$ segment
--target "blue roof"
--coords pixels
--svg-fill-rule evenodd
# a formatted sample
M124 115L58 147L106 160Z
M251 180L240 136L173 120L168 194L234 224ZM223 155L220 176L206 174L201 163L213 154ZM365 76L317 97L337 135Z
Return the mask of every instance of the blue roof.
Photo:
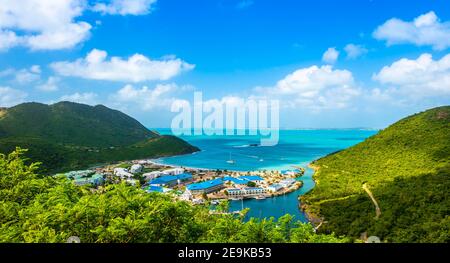
M163 188L159 186L150 186L146 188L146 191L149 192L158 192L162 193L163 192Z
M184 180L190 179L192 178L192 174L188 173L181 173L183 174L175 175L168 175L159 177L154 179L149 182L149 184L167 184L174 181L179 180L183 181Z
M243 179L249 181L263 181L264 179L262 177L258 176L249 175L247 176L242 176L238 178Z
M248 182L248 180L238 178L227 176L226 176L222 178L224 179L222 180L226 181L230 181L236 184L247 184Z
M187 188L189 190L201 190L224 184L222 178L218 178L216 179L215 179L203 182L195 183L188 185Z

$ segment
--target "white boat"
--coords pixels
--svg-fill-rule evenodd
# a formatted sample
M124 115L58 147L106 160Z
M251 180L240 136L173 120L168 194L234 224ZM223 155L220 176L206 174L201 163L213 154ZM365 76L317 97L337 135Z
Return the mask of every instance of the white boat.
M231 153L229 153L229 160L225 161L230 164L235 164L235 161L231 159Z
M255 199L260 200L266 199L266 197L264 196L256 196Z

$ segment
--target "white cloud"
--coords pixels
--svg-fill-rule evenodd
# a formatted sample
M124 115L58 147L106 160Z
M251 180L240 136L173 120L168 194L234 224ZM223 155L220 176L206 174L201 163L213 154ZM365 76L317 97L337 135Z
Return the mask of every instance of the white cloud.
M383 40L387 41L387 45L410 43L420 46L431 46L436 50L442 50L450 47L450 21L441 22L434 12L431 11L427 13L419 16L412 21L405 21L395 18L390 19L376 29L373 34L374 37L379 40Z
M9 49L19 44L20 43L20 39L14 32L7 30L3 31L0 26L0 51L8 50Z
M389 86L389 89L386 88L384 96L399 97L397 98L406 97L412 99L419 99L429 97L450 96L450 53L438 60L433 60L432 55L425 53L420 56L416 59L408 59L404 58L397 61L388 66L383 67L379 72L373 75L373 79L384 85Z
M88 79L133 82L139 82L153 80L167 80L185 71L193 69L194 65L186 63L180 59L173 58L164 60L152 60L140 54L135 54L127 59L123 59L118 57L112 57L107 60L107 52L100 50L94 49L84 58L80 58L73 62L65 61L52 63L51 66L58 74L65 76L72 76Z
M329 47L324 53L322 57L322 61L326 62L327 63L331 64L335 63L338 58L339 54L335 47Z
M16 105L23 102L27 96L27 93L24 92L20 90L9 88L11 87L1 87L0 85L0 107L8 107Z
M25 84L33 82L40 80L40 76L41 70L39 65L34 65L27 69L22 69L18 71L15 74L15 80L21 84Z
M77 19L82 13L85 8L85 0L79 0L0 0L0 41L0 49L6 49L20 45L36 50L50 50L71 48L87 39L90 33L91 25L83 21L77 21Z
M68 95L65 95L60 98L59 101L69 101L73 102L86 104L93 105L97 104L97 94L90 92L80 93L76 92L76 93Z
M347 58L352 59L358 58L359 57L367 53L369 51L363 46L361 45L351 44L352 43L345 45L344 49L347 54Z
M150 13L153 5L158 1L156 0L112 0L107 3L104 1L96 3L92 8L93 11L99 12L103 14L109 14L116 15L114 14L125 15L141 15Z
M59 89L58 87L58 83L60 79L58 77L54 77L52 76L48 78L46 82L35 87L39 90L49 92L53 91L57 91Z
M347 70L342 70L334 69L328 65L320 67L315 66L299 69L278 81L274 87L264 88L257 88L256 91L270 99L279 99L283 102L279 104L291 107L297 107L308 108L318 110L322 109L343 108L347 107L352 99L360 94L360 89L355 85L352 73Z
M110 100L115 104L118 105L130 104L138 107L143 110L150 110L159 107L170 107L170 104L176 99L171 96L176 91L180 89L176 84L159 84L153 89L144 86L140 89L128 84L126 85L111 96Z

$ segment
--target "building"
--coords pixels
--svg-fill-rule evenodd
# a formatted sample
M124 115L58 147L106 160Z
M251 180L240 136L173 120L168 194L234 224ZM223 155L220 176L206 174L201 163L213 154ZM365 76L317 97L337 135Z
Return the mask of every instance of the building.
M268 192L269 191L272 192L276 192L284 188L283 187L283 186L279 184L273 184L267 187Z
M240 196L257 195L264 194L266 191L266 189L258 187L248 187L243 189L235 188L227 189L226 191L228 192L228 196L233 196L231 197Z
M188 185L187 188L192 194L199 194L215 192L220 190L224 187L222 178L219 178L215 179L203 182L195 183Z
M114 175L118 176L123 179L124 178L129 178L133 177L133 174L129 173L127 169L125 168L118 167L113 169L115 170L113 171Z
M133 164L130 169L130 172L134 174L139 173L141 173L143 170L143 166L140 164Z
M240 179L253 182L258 183L264 181L264 179L262 177L253 175L249 175L245 176L240 176L239 179Z
M287 179L285 179L280 181L279 184L286 188L289 187L296 182L296 180L291 178Z
M184 173L184 169L182 168L171 168L173 169L168 169L163 171L164 174L171 175L177 175L182 174Z
M74 178L74 183L79 186L91 184L91 185L96 186L102 185L104 183L104 179L102 174L95 174L90 177L83 177L79 176Z
M161 177L161 176L165 175L164 172L160 171L151 171L153 172L144 173L143 176L147 182L148 181L149 181L155 178Z
M95 171L91 170L80 170L78 171L71 171L64 174L67 178L73 179L76 178L89 177L91 175L95 174Z
M246 195L257 195L264 194L266 191L266 189L259 187L249 187L242 189L244 190Z
M187 182L192 180L192 174L188 173L181 173L183 174L173 175L167 175L161 176L150 181L148 185L171 187L183 182Z
M171 191L171 189L160 186L150 185L151 186L147 186L144 190L149 193L152 192L165 193Z
M238 178L227 176L223 177L223 179L224 183L229 183L227 182L237 185L247 185L248 181L249 180L246 180Z

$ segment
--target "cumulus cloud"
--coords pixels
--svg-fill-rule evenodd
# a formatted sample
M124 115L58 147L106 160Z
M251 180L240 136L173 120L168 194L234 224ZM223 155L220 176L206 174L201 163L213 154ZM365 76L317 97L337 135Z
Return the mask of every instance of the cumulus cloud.
M345 45L344 49L347 54L347 58L350 59L355 59L367 53L369 51L363 46L362 45L350 44L352 43Z
M442 50L450 47L450 21L441 22L437 16L433 11L427 13L419 16L412 21L406 21L396 18L390 19L376 29L373 33L374 37L379 40L385 40L388 46L389 45L411 43L420 46L431 46L436 50Z
M108 14L117 15L115 14L124 15L141 15L150 13L153 5L158 1L156 0L113 0L109 1L104 1L96 3L92 8L93 11L99 12L103 14Z
M73 62L67 61L56 62L51 64L51 68L61 75L66 76L80 77L87 79L132 82L139 82L153 80L167 80L185 71L192 70L195 66L176 58L172 58L163 60L152 60L140 54L135 54L126 59L115 57L107 58L107 52L105 51L94 49L84 58L80 58Z
M384 96L406 97L415 99L419 99L428 97L449 96L450 94L450 54L446 55L439 60L434 60L431 54L424 53L416 59L408 59L404 58L394 62L390 65L384 67L377 73L373 75L373 79L384 85L390 87L383 92L385 92Z
M46 82L41 84L35 87L39 90L47 92L57 91L59 89L58 84L58 82L61 80L57 77L52 76L48 78Z
M82 93L77 92L72 94L61 96L59 100L60 101L69 101L73 102L86 104L93 105L97 104L97 99L98 95L97 94L92 92L88 92Z
M41 70L39 65L34 65L27 69L22 69L18 71L15 74L15 80L21 84L25 84L33 82L40 80L40 78Z
M88 38L91 25L86 22L77 20L85 8L85 0L23 0L19 1L15 0L0 0L0 49L6 49L20 45L25 46L34 50L47 50L71 48Z
M27 96L27 93L24 92L20 90L15 89L8 87L4 87L0 86L0 107L8 107L16 105L23 102Z
M338 58L339 54L335 47L329 47L324 53L322 57L322 61L326 62L327 63L331 64L335 63Z
M308 108L317 110L324 109L343 108L347 107L352 99L360 94L360 89L356 87L352 73L347 70L338 70L329 65L320 67L314 65L310 67L299 69L278 81L274 87L264 88L257 88L257 91L269 98L276 98L284 101L280 104L291 107L297 107Z
M126 105L131 104L137 106L143 110L150 110L159 107L165 107L169 108L171 104L176 99L171 95L180 89L176 84L158 84L152 89L146 86L140 88L136 88L130 84L126 85L111 96L110 100L111 100L113 104L120 105Z

